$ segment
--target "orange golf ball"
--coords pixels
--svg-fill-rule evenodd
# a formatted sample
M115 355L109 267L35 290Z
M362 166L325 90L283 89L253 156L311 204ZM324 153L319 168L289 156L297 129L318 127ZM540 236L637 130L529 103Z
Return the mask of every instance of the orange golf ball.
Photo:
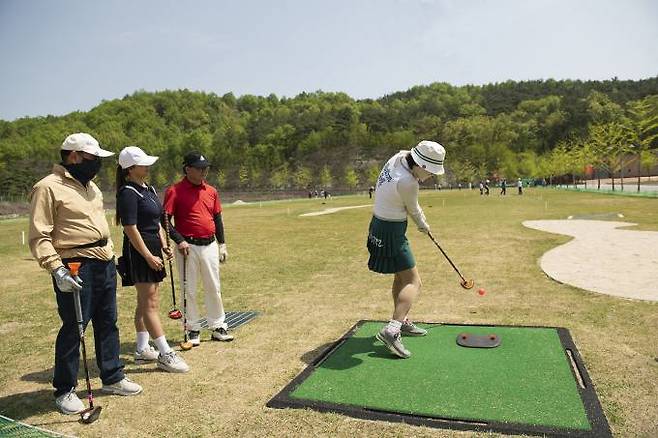
M478 288L478 294L481 296L485 295L486 292L484 288L480 288L479 290Z

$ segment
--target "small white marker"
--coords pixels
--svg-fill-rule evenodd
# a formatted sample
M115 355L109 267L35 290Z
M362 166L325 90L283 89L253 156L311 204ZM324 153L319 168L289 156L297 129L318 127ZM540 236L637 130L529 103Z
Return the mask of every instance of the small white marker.
M620 213L617 215L619 218L623 218L624 216L624 215Z
M569 215L567 219L571 220L572 218L573 220L573 216L570 215L570 217Z

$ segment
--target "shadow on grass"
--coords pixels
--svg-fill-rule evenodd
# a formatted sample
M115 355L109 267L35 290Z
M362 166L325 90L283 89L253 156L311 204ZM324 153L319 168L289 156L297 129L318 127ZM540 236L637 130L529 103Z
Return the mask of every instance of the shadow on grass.
M325 343L305 353L300 356L300 360L307 364L311 364L314 362L322 355L332 346L334 345L334 341L329 343Z
M35 391L9 395L0 398L0 413L8 417L19 421L29 417L52 412L56 409L54 401L53 390L45 389Z
M164 372L154 366L157 364L154 362L150 364L135 364L132 353L130 353L129 357L121 357L122 360L125 366L129 366L129 369L124 369L125 375L130 378L131 375L155 372ZM30 372L21 376L21 381L35 382L45 384L51 384L54 376L54 367L49 368L41 371ZM100 373L96 363L95 359L88 359L87 364L89 371L90 378L95 379L100 377ZM84 372L83 365L80 364L78 375L79 382L81 382L84 386Z
M378 358L390 360L401 359L392 354L384 345L373 337L358 337L354 338L349 338L329 354L329 350L334 346L334 343L325 343L304 354L299 358L307 364L317 364L321 368L340 370L348 369L359 365L364 362L358 355L366 355L372 358ZM330 355L325 357L326 353Z
M58 412L55 402L54 389L41 389L34 391L21 393L0 397L0 414L1 414L14 420L21 421L31 417L51 413ZM56 421L38 424L30 422L31 425L41 427L58 424L75 423L79 421L79 415L65 415L61 414L61 421ZM99 400L98 406L102 406L102 400L107 397L122 397L117 395L102 393L99 388L92 388L94 400ZM86 388L82 380L78 385L76 393L87 407L86 392Z

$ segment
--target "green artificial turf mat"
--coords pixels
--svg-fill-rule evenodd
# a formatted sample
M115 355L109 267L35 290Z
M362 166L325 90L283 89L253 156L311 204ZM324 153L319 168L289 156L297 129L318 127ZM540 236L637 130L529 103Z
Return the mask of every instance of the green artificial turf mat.
M50 431L25 424L1 415L0 416L0 437L15 438L26 438L63 437L63 435Z
M404 344L412 353L412 358L404 360L393 358L386 348L374 336L383 323L366 323L321 364L313 374L290 395L294 398L299 398L354 405L417 415L522 423L565 428L591 429L568 361L555 328L495 327L470 327L443 325L419 325L429 330L427 337L403 337ZM493 349L460 348L455 342L457 335L464 331L483 335L494 333L502 338L501 346Z

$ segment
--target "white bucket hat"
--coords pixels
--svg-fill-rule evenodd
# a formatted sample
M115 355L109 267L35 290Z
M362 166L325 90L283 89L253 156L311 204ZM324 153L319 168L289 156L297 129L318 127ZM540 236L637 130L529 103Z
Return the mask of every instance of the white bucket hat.
M114 153L101 148L98 141L93 137L86 133L76 133L68 136L61 145L61 150L76 151L81 151L100 157L108 157L115 154Z
M128 146L121 151L119 155L119 164L123 170L137 165L140 166L150 166L156 162L159 157L155 156L150 156L145 153L141 148L134 146Z
M443 146L436 142L424 140L420 142L411 150L411 154L415 162L421 167L431 173L437 175L445 174L443 164L446 152Z

